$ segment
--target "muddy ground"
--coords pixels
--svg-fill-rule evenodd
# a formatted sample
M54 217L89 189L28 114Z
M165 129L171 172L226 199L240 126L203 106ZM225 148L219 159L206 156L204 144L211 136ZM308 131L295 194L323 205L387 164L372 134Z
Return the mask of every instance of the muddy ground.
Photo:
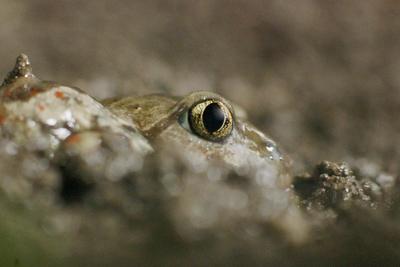
M161 242L145 248L141 253L148 257L136 257L131 266L176 265L188 266L196 258L204 259L198 265L286 265L344 266L388 264L397 266L400 262L398 251L400 242L399 209L396 181L399 171L400 144L398 114L400 110L400 4L396 1L324 1L310 0L298 2L289 0L173 1L152 0L148 1L22 1L0 0L0 75L5 76L20 52L30 55L37 75L43 79L54 80L82 88L97 98L133 94L163 93L181 95L198 89L215 91L245 108L251 121L263 131L273 137L293 159L295 175L299 177L295 184L305 210L323 213L325 219L333 209L335 221L323 227L317 223L312 241L303 246L281 244L278 236L270 237L268 254L259 248L238 249L233 259L220 247L211 249L213 258L207 258L209 248L203 243L198 247L186 243L173 246L168 250L156 244L170 244ZM19 233L21 228L30 231L25 222L14 231L2 234L16 243L14 251L23 251L25 257L37 262L48 256L46 249L27 253L32 246ZM340 200L349 198L346 190L352 186L356 193L369 178L383 187L388 180L390 189L377 193L373 191L350 196L356 204L342 205ZM106 267L118 258L122 265L129 265L129 256L112 254L103 261ZM317 165L323 160L348 163L349 167L327 163ZM17 257L13 264L17 266L29 266ZM8 259L3 261L4 266L10 266ZM157 259L153 262L148 260L152 255ZM229 239L226 247L235 242ZM7 209L1 218L7 218ZM2 219L6 225L10 224L7 219Z

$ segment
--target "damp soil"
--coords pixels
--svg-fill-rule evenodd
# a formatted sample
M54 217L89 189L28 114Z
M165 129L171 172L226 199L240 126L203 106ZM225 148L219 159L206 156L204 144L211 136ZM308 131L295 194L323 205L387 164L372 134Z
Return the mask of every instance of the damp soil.
M6 138L0 139L0 237L0 266L381 266L398 266L400 262L400 196L399 192L400 124L397 115L400 111L400 52L400 5L395 1L307 1L300 3L279 0L229 1L120 1L112 5L107 1L24 1L0 0L0 31L2 38L0 53L0 76L5 77L17 55L23 52L29 54L41 78L57 81L79 87L98 99L124 95L158 93L181 96L198 89L215 91L244 108L250 121L274 139L293 160L293 201L301 212L288 231L275 223L262 225L252 217L223 217L203 212L194 196L179 203L177 177L190 177L191 189L202 188L213 201L229 196L212 189L214 184L203 184L201 175L190 172L184 162L167 152L154 153L144 161L142 171L127 173L118 182L112 179L114 171L102 180L87 174L100 172L81 165L80 159L73 159L67 164L55 164L46 155L18 148ZM226 181L246 189L247 178L226 170ZM173 159L171 167L177 175L165 176L165 159ZM107 156L130 154L121 144L121 150L113 151ZM197 212L195 217L182 216L188 210ZM211 210L215 201L205 202ZM122 142L110 137L108 143Z

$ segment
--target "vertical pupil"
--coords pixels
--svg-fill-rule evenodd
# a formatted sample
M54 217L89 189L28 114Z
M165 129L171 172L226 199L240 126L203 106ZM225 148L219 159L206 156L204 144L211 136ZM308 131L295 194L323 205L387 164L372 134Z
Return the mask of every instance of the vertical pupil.
M208 132L212 133L218 130L224 125L225 119L225 113L217 103L211 103L204 109L202 118L204 126Z

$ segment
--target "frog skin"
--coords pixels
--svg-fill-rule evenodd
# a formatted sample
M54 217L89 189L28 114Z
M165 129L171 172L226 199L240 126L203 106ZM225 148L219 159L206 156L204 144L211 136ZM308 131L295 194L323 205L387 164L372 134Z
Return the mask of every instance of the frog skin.
M162 186L156 189L158 195L166 195L165 206L167 217L179 231L180 235L195 236L199 230L220 228L228 229L227 225L238 224L250 219L259 223L270 223L301 235L306 230L300 228L299 217L290 188L291 180L289 159L280 152L276 143L249 123L243 110L217 94L203 91L194 92L182 98L158 95L136 96L107 99L100 102L76 88L39 80L33 73L28 58L24 55L20 55L15 67L6 78L0 90L0 125L1 135L23 150L38 151L54 164L75 173L73 179L81 179L85 185L94 185L101 199L118 191L112 199L132 199L132 190L124 190L123 180L137 179L152 171ZM143 179L142 184L150 183L150 179ZM112 186L103 182L111 180ZM114 189L119 182L119 189Z
M219 161L238 169L250 166L258 167L267 166L271 184L275 184L279 187L287 187L290 183L288 168L288 159L279 150L277 144L246 121L246 116L240 108L240 117L234 110L233 105L219 95L211 92L200 91L192 93L185 97L181 98L158 95L139 96L108 99L103 101L104 105L120 117L130 120L138 127L142 134L148 138L152 143L159 146L166 145L177 148L184 154L189 155L197 161ZM217 141L208 140L196 134L189 124L188 115L190 108L198 104L209 100L224 104L232 115L233 123L232 130L223 140Z
M107 143L121 142L126 144L121 146L130 156L131 164L124 164L125 168L117 176L122 176L133 169L137 169L144 156L153 150L147 140L141 135L133 124L123 121L103 107L99 102L79 89L61 85L55 82L43 81L37 78L33 73L28 57L24 55L20 55L13 70L7 76L0 90L0 112L1 132L2 136L13 141L17 146L27 150L42 153L49 159L54 159L59 156L64 158L65 154L76 154L83 159L82 165L94 170L98 170L98 175L103 174L107 168L107 159L115 156L110 152L102 161L92 159L93 151L99 150L103 144L108 147ZM114 174L108 173L108 179L118 179Z

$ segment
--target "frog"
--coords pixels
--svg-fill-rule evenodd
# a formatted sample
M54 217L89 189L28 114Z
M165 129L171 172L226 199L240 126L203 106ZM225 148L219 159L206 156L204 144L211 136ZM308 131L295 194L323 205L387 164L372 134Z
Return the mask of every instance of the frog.
M292 192L291 160L274 140L263 133L250 123L244 110L218 94L207 91L195 91L183 97L157 94L138 96L127 96L98 100L79 88L39 79L33 73L29 58L23 54L17 57L15 66L5 79L0 89L0 135L6 144L4 148L13 147L12 156L30 154L46 162L45 166L56 173L50 181L40 182L39 194L34 190L18 191L13 198L34 199L46 188L48 196L46 205L51 205L52 215L46 214L45 218L61 217L86 218L79 220L65 220L61 231L72 237L77 230L84 237L82 228L89 232L92 224L109 233L107 221L113 218L124 225L117 229L131 229L130 234L123 233L123 237L132 235L137 227L146 233L146 241L162 238L158 235L160 227L178 240L185 242L205 240L211 236L231 235L244 240L250 236L275 234L282 231L289 240L299 242L305 238L307 229ZM0 184L0 193L8 190L7 183ZM44 175L37 175L36 179L43 179ZM79 208L65 209L71 205ZM108 207L113 207L112 215Z
M238 214L254 216L259 220L272 222L280 228L290 232L294 240L302 240L307 232L303 224L298 228L290 224L290 220L301 221L291 190L291 182L290 159L282 153L277 143L260 131L248 121L246 112L239 106L215 93L206 91L195 91L183 97L178 97L155 94L151 95L119 97L103 100L102 103L115 114L134 123L162 157L172 158L181 163L188 170L186 174L179 171L179 167L166 166L163 172L169 174L179 173L179 177L165 178L167 184L172 183L172 192L178 190L182 202L175 222L188 233L196 232L196 228L206 228L222 222L222 225L237 218ZM200 216L192 209L192 205L206 214L207 220ZM188 221L193 222L195 229L188 229ZM183 182L169 180L181 179L185 177ZM210 198L204 197L208 194L216 196ZM232 200L227 200L224 196L231 196ZM177 186L180 182L186 185ZM156 165L161 165L158 160ZM226 173L227 169L232 173Z

